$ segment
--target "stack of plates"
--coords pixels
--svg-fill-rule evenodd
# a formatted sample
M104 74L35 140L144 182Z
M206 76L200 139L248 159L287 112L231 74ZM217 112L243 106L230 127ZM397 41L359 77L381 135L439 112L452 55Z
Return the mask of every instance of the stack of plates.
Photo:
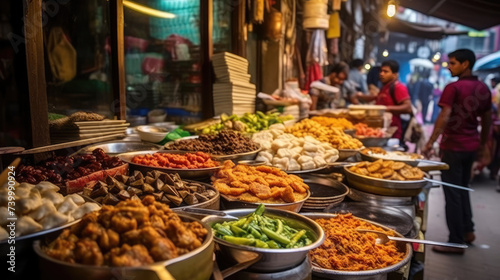
M345 196L349 193L349 188L342 183L333 179L321 178L320 177L304 175L305 176L301 176L306 184L310 187L311 196L305 201L303 207L302 205L301 211L322 211L326 208L331 207L340 203L344 200Z
M68 126L60 128L51 128L50 132L51 142L52 144L73 141L106 136L107 136L111 139L116 137L125 136L126 129L130 124L123 120L104 120L100 121L89 121L75 122L73 126Z
M247 112L254 112L255 108L256 89L255 85L250 83L250 76L248 73L248 62L245 58L226 52L214 54L212 59L215 74L217 79L213 86L214 108L215 116L224 113L241 115Z

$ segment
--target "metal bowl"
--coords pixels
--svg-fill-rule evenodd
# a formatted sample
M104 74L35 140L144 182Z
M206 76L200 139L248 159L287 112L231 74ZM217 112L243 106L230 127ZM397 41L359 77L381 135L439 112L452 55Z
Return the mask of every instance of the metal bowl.
M53 240L37 241L32 245L39 257L41 273L40 274L42 279L62 279L85 280L89 279L100 280L105 280L125 277L129 279L157 279L158 275L151 269L156 266L165 267L170 274L176 279L182 279L205 280L210 279L212 273L213 263L213 251L214 247L212 230L204 223L195 218L181 214L178 214L183 221L199 221L208 232L207 236L200 247L188 253L173 259L152 264L148 266L134 267L118 267L96 266L70 263L61 261L48 256L41 248Z
M328 166L329 165L325 165L313 169L299 170L283 170L288 174L306 174L315 172L323 170L327 168Z
M141 150L139 151L144 151L148 150L157 151L163 148L159 145L151 143L142 142L134 141L114 141L110 142L105 142L92 145L82 148L74 154L90 154L94 150L99 148L104 150L105 153L109 155L115 155L123 153L131 152Z
M364 147L381 147L386 146L390 138L391 137L363 137L357 136L359 137L355 137L362 142Z
M248 259L249 255L261 254L262 258L251 266L249 269L262 272L283 271L294 267L301 263L306 257L309 250L316 248L323 243L325 236L321 227L315 222L308 218L293 212L266 208L265 214L269 216L278 217L294 225L294 227L308 229L315 241L311 244L300 248L286 249L266 249L249 246L232 244L216 237L213 238L219 246L222 252L230 258L239 263L243 262ZM238 217L243 217L249 215L255 211L255 209L237 209L235 210L228 210L224 212L230 215ZM224 217L216 216L207 216L202 221L210 225L224 221Z
M394 196L417 196L428 183L426 180L400 181L380 179L367 176L360 175L353 172L349 170L349 167L344 167L345 174L350 187L358 189L365 192L381 195Z
M353 137L354 137L357 130L355 128L353 129L344 129L344 133L349 135Z
M419 162L418 159L412 159L404 160L400 159L384 158L378 157L361 152L360 153L361 157L363 160L372 162L378 160L382 159L385 160L389 160L397 162L402 162L411 166L414 167L418 166Z
M322 178L314 176L306 176L301 177L305 180L304 181L310 188L311 195L304 203L301 210L304 211L310 211L321 210L341 203L349 192L349 188L342 183L338 181L332 179Z
M396 245L399 251L405 253L403 260L396 264L384 268L371 270L359 271L347 271L327 269L319 267L313 263L313 275L315 275L327 279L352 280L366 279L377 280L387 279L387 273L398 270L405 265L411 260L412 252L411 245L408 243L397 242ZM323 218L328 219L336 216L335 214L325 213L304 213L303 215L313 220ZM357 218L387 230L391 230L391 229L383 225L367 220L361 218ZM396 232L396 236L403 237L402 235Z
M337 159L338 163L339 161L343 161L351 157L356 155L362 148L358 149L338 149L339 153L339 158Z
M224 209L228 209L251 208L257 208L260 204L264 204L266 208L290 211L298 213L302 207L305 201L309 198L311 194L310 190L307 190L307 194L305 198L301 200L289 203L280 203L282 204L274 203L261 203L259 202L255 203L242 201L228 196L220 193L222 204Z
M209 168L193 169L188 169L170 168L149 166L132 162L133 157L141 155L152 154L157 152L160 153L182 154L189 153L185 151L176 151L163 150L159 151L143 151L124 153L117 155L122 161L129 163L130 171L138 170L146 174L148 171L157 170L167 173L178 173L181 178L186 179L194 179L207 178L214 172L221 168L221 166L213 167ZM216 159L213 160L217 161Z

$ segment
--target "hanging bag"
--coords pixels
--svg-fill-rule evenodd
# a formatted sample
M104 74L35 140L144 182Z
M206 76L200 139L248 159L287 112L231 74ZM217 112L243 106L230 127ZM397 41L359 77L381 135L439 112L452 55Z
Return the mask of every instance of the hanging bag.
M53 27L49 33L47 43L47 54L52 75L56 84L64 83L72 80L76 76L77 66L77 55L76 51L66 37L61 27Z

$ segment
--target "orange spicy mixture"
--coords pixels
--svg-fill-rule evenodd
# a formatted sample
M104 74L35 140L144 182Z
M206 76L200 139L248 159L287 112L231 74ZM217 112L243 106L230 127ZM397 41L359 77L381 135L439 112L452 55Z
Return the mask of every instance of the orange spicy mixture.
M337 215L336 217L327 219L314 219L324 230L326 238L323 244L319 247L310 251L309 255L314 263L323 268L336 270L355 271L378 269L390 266L399 262L404 258L405 252L398 251L393 240L385 244L375 244L376 234L372 233L359 233L355 228L368 229L381 231L391 236L395 235L393 231L388 231L356 218L351 213L343 215Z
M135 156L132 160L132 162L145 165L159 167L171 168L186 169L190 169L209 168L218 166L220 164L217 162L212 160L210 155L206 153L200 152L194 153L178 154L162 153L158 153Z

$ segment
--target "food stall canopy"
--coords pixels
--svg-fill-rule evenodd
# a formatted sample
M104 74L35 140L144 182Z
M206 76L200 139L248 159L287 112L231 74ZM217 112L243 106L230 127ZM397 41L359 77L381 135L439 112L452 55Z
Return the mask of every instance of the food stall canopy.
M495 69L500 67L500 51L487 55L477 60L473 68L473 71L485 71Z
M455 35L465 35L469 32L465 31L457 31L453 29L446 28L438 25L432 25L410 22L395 18L390 18L392 19L388 20L387 27L389 31L403 33L416 37L439 40L446 36Z
M500 8L500 1L496 0L469 0L465 1L461 0L400 0L399 2L401 6L412 9L421 13L473 28L477 30L481 30L495 26L500 24L500 18L499 14Z

